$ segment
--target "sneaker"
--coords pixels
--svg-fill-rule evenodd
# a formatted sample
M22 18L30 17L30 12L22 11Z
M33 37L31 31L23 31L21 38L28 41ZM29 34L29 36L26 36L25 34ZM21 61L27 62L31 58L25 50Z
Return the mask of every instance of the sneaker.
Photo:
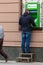
M8 61L8 57L4 59L6 60L5 61L7 62Z

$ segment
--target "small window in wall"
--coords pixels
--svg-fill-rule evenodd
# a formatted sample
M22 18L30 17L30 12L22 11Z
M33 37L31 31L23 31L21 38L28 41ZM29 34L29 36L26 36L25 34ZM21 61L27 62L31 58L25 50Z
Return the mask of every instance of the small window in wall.
M30 14L33 18L35 23L36 23L36 28L41 28L42 26L41 22L42 23L41 15L42 17L41 12L41 4L42 0L22 0L22 15L25 11L25 9L26 9L30 10ZM43 5L42 4L42 6L43 6Z

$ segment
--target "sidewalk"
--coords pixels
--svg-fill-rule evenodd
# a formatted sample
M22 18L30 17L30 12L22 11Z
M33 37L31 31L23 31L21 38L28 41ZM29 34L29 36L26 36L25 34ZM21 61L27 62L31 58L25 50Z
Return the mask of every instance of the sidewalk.
M43 65L43 62L37 62L25 63L13 61L10 61L6 62L2 60L0 60L0 65Z

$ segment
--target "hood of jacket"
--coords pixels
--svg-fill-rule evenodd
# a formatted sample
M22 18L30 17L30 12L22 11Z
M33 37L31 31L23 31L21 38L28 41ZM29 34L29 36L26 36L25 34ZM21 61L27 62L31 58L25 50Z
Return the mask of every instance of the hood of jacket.
M24 16L28 16L30 14L26 12L22 15Z

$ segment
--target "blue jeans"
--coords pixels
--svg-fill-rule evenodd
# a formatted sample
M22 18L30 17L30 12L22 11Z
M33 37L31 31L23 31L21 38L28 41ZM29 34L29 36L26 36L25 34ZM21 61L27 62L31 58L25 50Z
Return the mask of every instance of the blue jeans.
M22 32L22 43L21 48L22 46L22 52L25 53L25 52L28 53L30 52L30 42L31 36L31 32Z

